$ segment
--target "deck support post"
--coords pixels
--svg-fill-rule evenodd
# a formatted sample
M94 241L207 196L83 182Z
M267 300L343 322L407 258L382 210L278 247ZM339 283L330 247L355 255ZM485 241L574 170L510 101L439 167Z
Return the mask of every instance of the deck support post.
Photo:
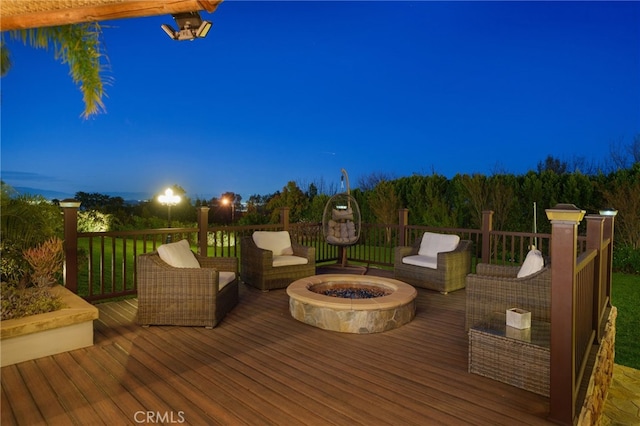
M280 215L281 225L283 226L283 230L288 231L289 231L289 227L290 207L282 207L280 211Z
M576 376L575 343L575 319L574 310L577 243L577 228L586 213L573 205L559 204L552 209L547 209L546 214L552 225L551 251L551 296L550 383L550 406L549 419L554 422L567 425L573 425L576 409L575 405L577 393L574 385Z
M494 211L488 210L482 212L482 249L481 258L482 263L489 264L491 255L491 232L493 229L493 217Z
M408 223L408 219L409 209L403 208L398 211L399 215L399 219L398 242L398 246L404 246L408 245L407 243L408 231L407 227Z
M61 200L59 204L63 210L64 226L64 251L65 255L63 269L63 278L64 286L76 295L78 291L78 243L77 232L78 212L81 202L71 199Z
M198 219L197 217L198 227L198 240L199 254L202 256L208 256L208 219L209 207L205 206L200 206L197 211Z

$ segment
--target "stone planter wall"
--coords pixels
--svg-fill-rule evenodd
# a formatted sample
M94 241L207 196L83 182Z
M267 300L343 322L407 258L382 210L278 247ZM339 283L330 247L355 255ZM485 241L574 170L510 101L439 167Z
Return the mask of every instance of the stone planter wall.
M16 319L8 320L0 322L0 365L4 366L93 345L93 320L98 319L98 309L62 286L56 286L52 288L52 293L60 296L65 307L57 311Z
M597 425L603 413L605 404L613 375L615 352L615 341L617 309L612 307L605 327L604 334L597 353L594 367L589 382L582 408L580 412L577 424L580 426L588 426Z

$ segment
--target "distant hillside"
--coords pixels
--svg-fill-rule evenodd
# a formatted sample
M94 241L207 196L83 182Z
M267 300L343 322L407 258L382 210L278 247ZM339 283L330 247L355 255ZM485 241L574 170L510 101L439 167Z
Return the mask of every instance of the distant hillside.
M24 187L13 187L14 190L20 194L25 195L39 195L49 200L56 199L60 200L69 198L73 198L73 194L66 193L57 191L45 190L36 188Z
M13 187L20 194L40 195L49 200L57 199L60 200L74 197L75 193L67 193L27 187ZM147 200L151 198L151 194L140 192L100 192L101 194L108 195L112 197L121 197L128 203L136 203L143 200Z

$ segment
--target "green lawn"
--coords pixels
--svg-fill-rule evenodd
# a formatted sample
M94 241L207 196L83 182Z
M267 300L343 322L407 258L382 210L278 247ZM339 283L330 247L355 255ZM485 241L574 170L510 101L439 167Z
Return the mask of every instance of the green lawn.
M640 276L636 275L617 273L613 273L612 300L612 305L616 307L618 311L616 326L615 363L640 370Z

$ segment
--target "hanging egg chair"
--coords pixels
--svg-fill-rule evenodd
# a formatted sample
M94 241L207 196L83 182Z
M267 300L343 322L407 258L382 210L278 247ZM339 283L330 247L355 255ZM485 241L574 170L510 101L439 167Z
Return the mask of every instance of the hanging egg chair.
M357 201L350 194L350 190L347 172L342 168L341 189L344 189L344 180L346 180L346 192L339 193L331 197L325 206L323 217L323 233L328 244L345 247L356 243L360 237L361 223L361 213Z

